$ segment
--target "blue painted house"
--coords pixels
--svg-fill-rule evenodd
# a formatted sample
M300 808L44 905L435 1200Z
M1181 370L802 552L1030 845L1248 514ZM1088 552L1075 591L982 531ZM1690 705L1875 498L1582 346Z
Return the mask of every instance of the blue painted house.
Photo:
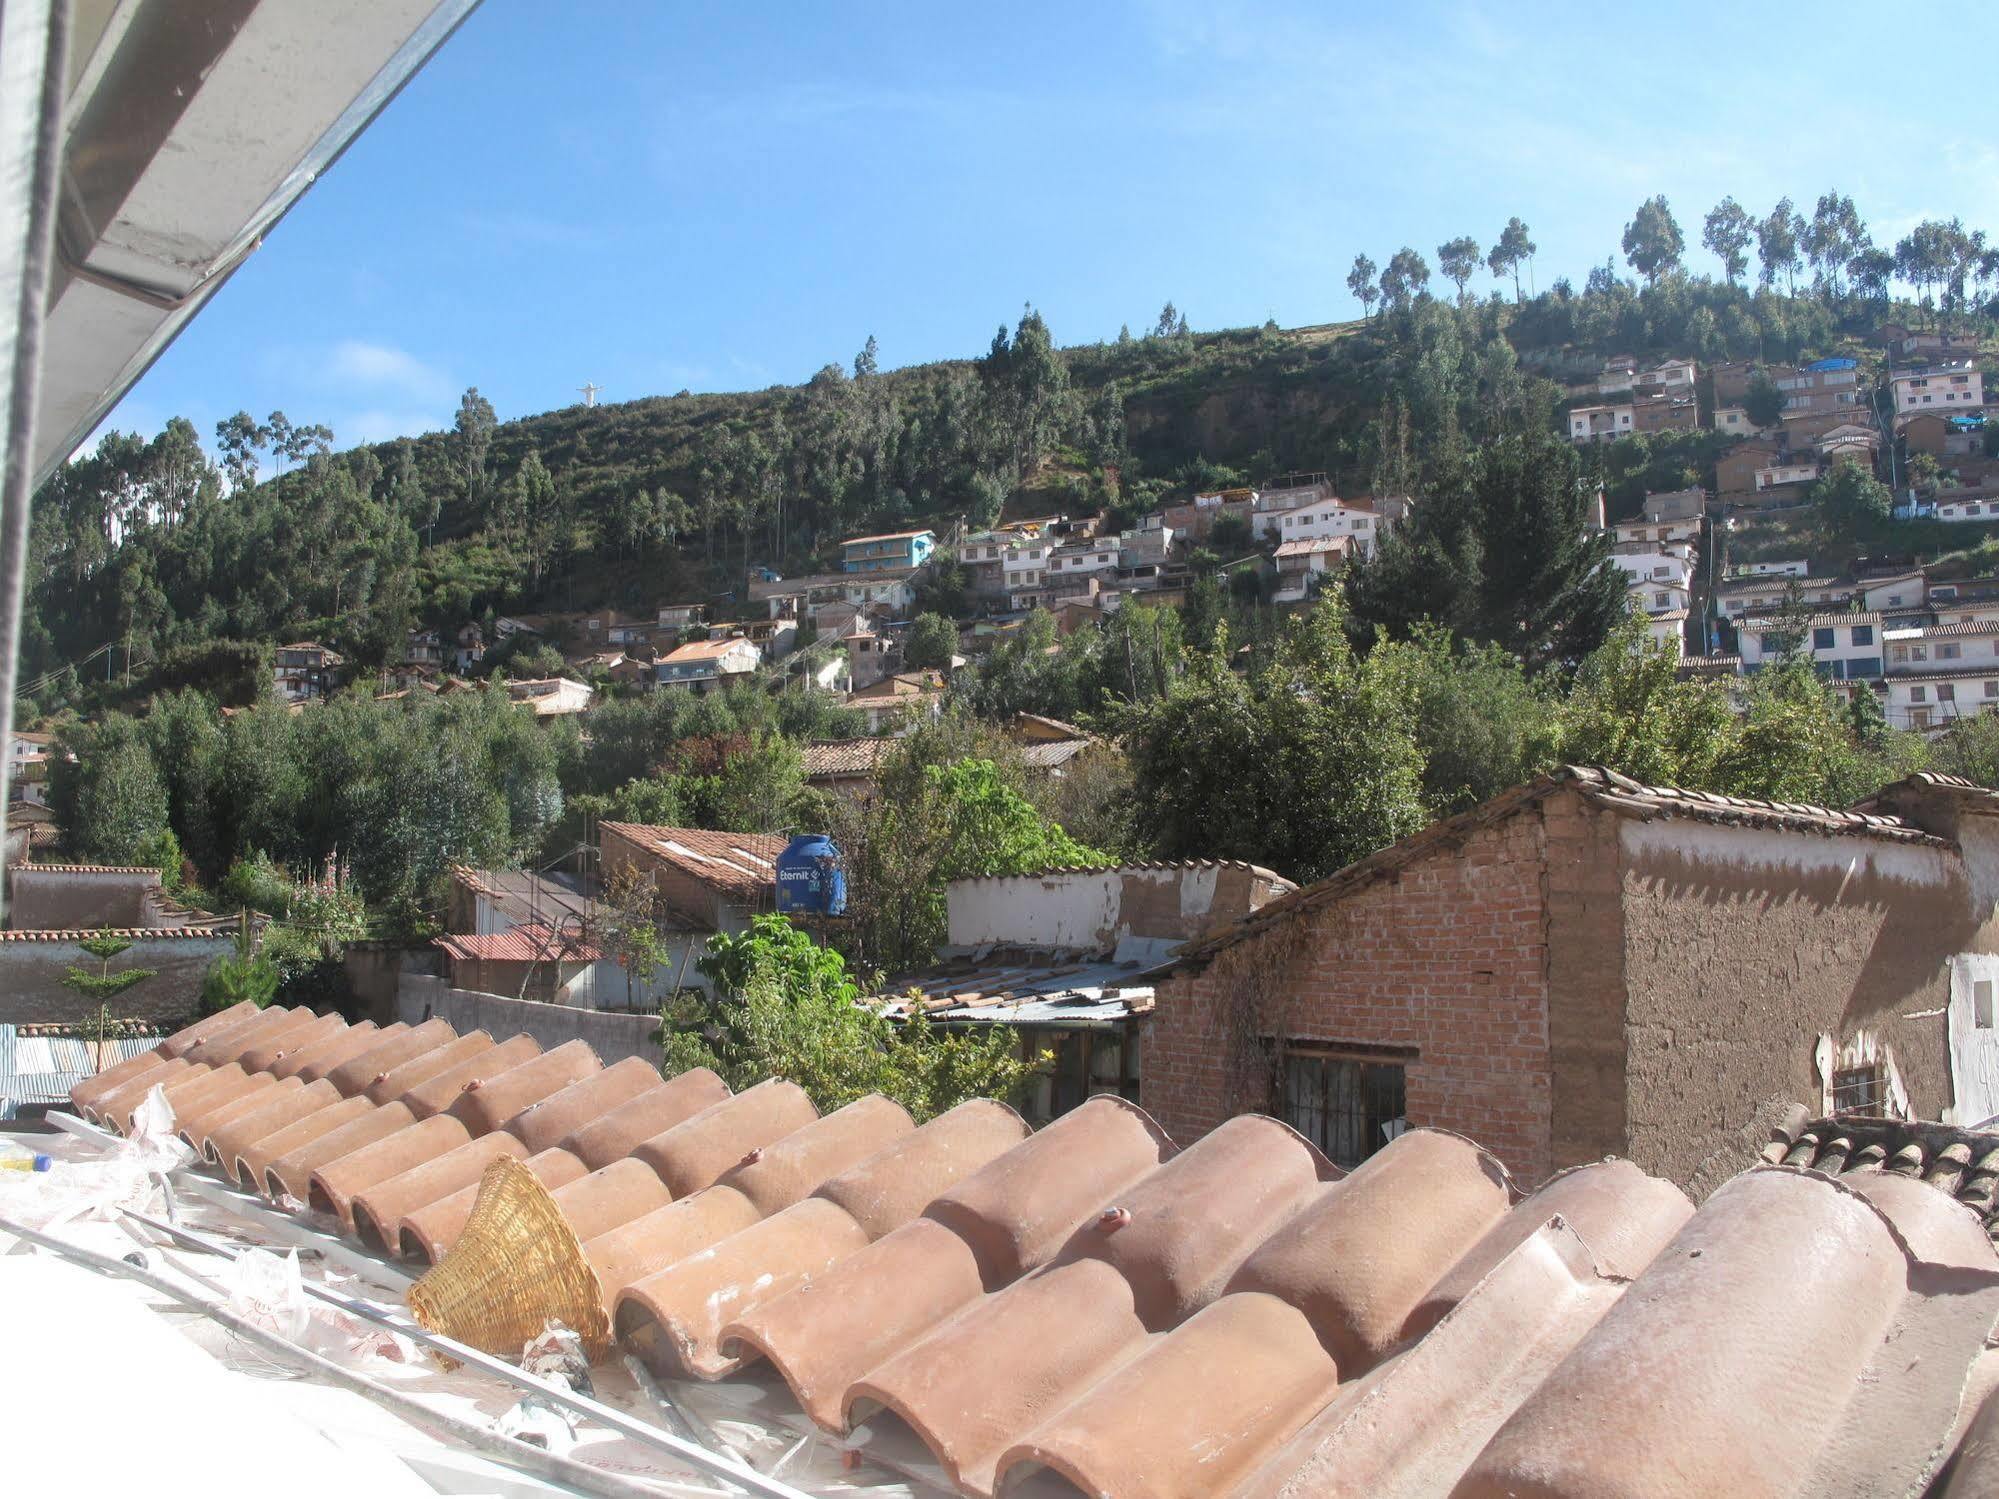
M927 562L935 550L935 533L925 529L853 538L843 541L843 570L848 573L910 570Z

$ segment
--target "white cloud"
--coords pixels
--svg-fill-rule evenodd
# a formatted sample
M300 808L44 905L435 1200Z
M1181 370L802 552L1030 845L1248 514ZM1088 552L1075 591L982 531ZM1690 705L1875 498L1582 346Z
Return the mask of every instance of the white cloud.
M392 346L359 340L344 340L336 344L326 364L326 374L335 384L370 391L394 392L420 404L447 401L453 393L453 383L445 373L404 350Z

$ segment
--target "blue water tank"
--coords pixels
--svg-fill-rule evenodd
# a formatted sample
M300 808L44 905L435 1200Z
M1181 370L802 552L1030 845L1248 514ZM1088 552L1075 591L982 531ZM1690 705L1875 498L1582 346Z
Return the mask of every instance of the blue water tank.
M804 834L794 837L776 860L776 910L786 914L842 916L846 907L846 886L837 845L823 834Z

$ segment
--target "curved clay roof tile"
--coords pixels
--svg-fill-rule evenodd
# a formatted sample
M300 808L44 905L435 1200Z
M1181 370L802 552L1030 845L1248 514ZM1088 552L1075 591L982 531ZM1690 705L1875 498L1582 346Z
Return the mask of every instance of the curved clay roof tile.
M469 1140L447 1151L355 1192L352 1210L356 1235L369 1247L392 1257L401 1253L403 1222L410 1214L478 1183L490 1161L502 1155L525 1157L527 1148L515 1137L502 1131Z
M413 1088L450 1068L492 1049L495 1044L491 1036L483 1030L476 1030L444 1044L425 1051L371 1079L363 1092L371 1101L380 1104L397 1100Z
M265 1138L308 1119L327 1106L340 1101L336 1090L323 1080L310 1084L296 1078L280 1080L280 1095L233 1121L215 1124L203 1142L202 1154L236 1184L245 1182L239 1165L244 1155Z
M394 1034L385 1030L378 1036L377 1044L363 1050L328 1073L328 1078L346 1097L362 1093L374 1082L396 1066L439 1049L458 1038L455 1028L441 1018L433 1018Z
M593 1050L581 1039L569 1041L506 1070L468 1083L446 1112L461 1120L476 1136L501 1128L529 1106L598 1071L601 1065Z
M657 1068L644 1058L630 1057L587 1075L527 1107L503 1127L523 1140L532 1153L556 1146L577 1129L601 1117L646 1092L663 1087Z
M695 1068L666 1080L661 1086L642 1092L626 1103L573 1131L560 1143L594 1169L631 1154L640 1145L732 1095L727 1085L709 1068Z
M447 1111L458 1101L468 1083L483 1082L506 1072L539 1055L542 1047L532 1037L521 1033L489 1048L479 1050L408 1087L399 1097L419 1119Z
M631 1154L654 1169L677 1199L707 1187L756 1148L772 1144L819 1117L805 1092L788 1081L773 1079L714 1104L639 1145Z

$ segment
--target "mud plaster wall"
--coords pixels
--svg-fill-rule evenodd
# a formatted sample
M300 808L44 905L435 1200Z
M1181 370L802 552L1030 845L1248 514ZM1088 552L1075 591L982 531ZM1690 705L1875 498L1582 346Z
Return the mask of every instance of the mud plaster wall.
M452 988L445 980L406 973L401 980L397 1018L414 1026L433 1016L444 1018L461 1035L481 1029L500 1042L522 1033L531 1036L545 1051L572 1039L583 1039L606 1066L633 1055L659 1066L663 1054L654 1037L660 1026L656 1015L611 1013L545 1004Z
M1917 1116L1935 1119L1951 1104L1947 1017L1952 956L1964 951L1993 951L1991 924L1975 919L1966 865L1955 851L1859 837L1770 832L1663 819L1621 822L1627 1060L1628 1155L1643 1167L1703 1195L1737 1170L1764 1143L1767 1120L1777 1107L1819 1097L1814 1055L1820 1033L1842 1038L1870 1029L1891 1049Z
M101 927L128 927L154 924L148 896L158 894L162 880L156 871L38 869L33 866L21 866L11 870L8 923L14 930L45 929L71 930Z
M1532 809L1440 849L1323 907L1225 950L1200 974L1173 976L1161 983L1145 1039L1145 1105L1177 1141L1191 1141L1230 1113L1265 1108L1269 1094L1238 1076L1235 1032L1245 1024L1270 1039L1404 1050L1407 1120L1463 1133L1493 1151L1523 1183L1538 1183L1552 1170L1542 817ZM1241 975L1262 963L1256 950L1292 938L1296 946L1278 955L1268 983L1255 989L1256 1014L1247 1016Z

